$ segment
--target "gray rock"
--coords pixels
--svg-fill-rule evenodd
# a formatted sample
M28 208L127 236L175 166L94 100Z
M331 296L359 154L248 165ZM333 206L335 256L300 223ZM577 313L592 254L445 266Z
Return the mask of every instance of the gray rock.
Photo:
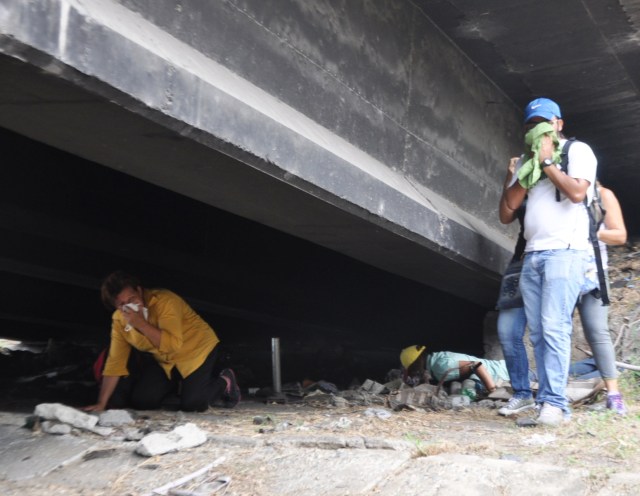
M453 395L448 398L451 409L458 410L465 408L470 406L471 402L469 397L465 395Z
M364 415L368 417L372 417L374 416L380 419L386 420L388 419L393 415L391 411L385 409L379 408L368 408L368 409L364 411Z
M134 423L135 421L127 410L106 410L99 415L98 425L105 427L117 427Z
M384 385L369 379L368 379L362 384L361 389L368 392L374 394L380 394L388 391Z
M69 424L74 427L90 430L94 428L98 421L98 416L90 415L79 410L57 403L44 403L36 406L34 414L48 420L57 420L61 422Z
M266 415L261 415L259 416L254 416L253 420L253 424L258 425L260 425L268 423L272 423L273 421L270 416Z
M197 446L203 444L207 439L207 435L193 423L187 423L187 424L177 427L172 431L168 433L152 433L144 437L139 443L135 451L139 454L145 456L154 456Z
M93 428L88 430L94 433L104 437L107 437L111 435L115 432L115 428L107 427L96 426Z
M69 425L64 423L55 422L55 421L46 420L41 423L41 427L42 431L48 434L59 435L69 434L73 428Z
M125 440L132 441L139 441L144 438L145 434L142 430L133 428L129 428L131 429L125 429L124 432L124 436Z
M332 395L330 403L334 406L337 407L344 407L348 406L348 401L340 396L336 396Z

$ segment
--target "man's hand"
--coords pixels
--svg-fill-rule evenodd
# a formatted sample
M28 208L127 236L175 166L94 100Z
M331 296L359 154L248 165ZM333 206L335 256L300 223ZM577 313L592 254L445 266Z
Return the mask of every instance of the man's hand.
M499 218L501 223L508 224L512 222L517 218L516 213L517 208L522 204L527 191L519 185L518 181L511 185L512 178L515 173L515 169L520 157L511 157L509 161L499 205Z
M539 161L541 165L545 159L552 159L556 148L553 138L548 134L546 134L541 137L541 145L539 155Z

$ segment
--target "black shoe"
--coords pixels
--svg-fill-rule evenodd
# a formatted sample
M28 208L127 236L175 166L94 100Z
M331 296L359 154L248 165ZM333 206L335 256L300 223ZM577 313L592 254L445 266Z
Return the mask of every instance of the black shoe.
M226 383L226 387L224 392L222 396L223 400L223 406L226 408L232 408L236 406L241 399L241 392L236 380L235 375L232 369L228 368L224 369L220 372L220 375Z

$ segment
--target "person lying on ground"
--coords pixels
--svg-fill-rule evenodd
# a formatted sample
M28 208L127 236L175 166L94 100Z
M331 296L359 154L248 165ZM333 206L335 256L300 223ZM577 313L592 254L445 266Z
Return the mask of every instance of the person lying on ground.
M414 345L405 348L401 351L400 358L403 374L403 379L405 383L412 386L433 381L437 383L455 381L471 378L478 384L478 388L481 392L490 393L496 390L498 381L509 381L509 377L504 360L488 360L465 354L447 351L426 353L426 346Z
M105 278L101 288L101 298L107 308L113 310L110 347L103 372L101 385L97 403L83 408L88 411L100 411L110 408L123 408L129 406L140 410L158 409L170 394L179 391L180 409L184 411L203 411L220 400L228 407L234 407L240 399L240 391L232 369L225 369L219 374L214 373L217 351L220 340L214 331L181 297L166 289L144 289L138 278L121 271L116 271Z
M425 345L413 345L402 349L400 356L404 383L413 387L422 383L459 381L469 378L475 381L477 392L484 395L494 392L501 381L511 382L505 360L493 360L481 358L470 355L448 351L435 352L427 354ZM572 370L576 373L575 379L583 379L590 378L595 367L590 359L576 361L572 366ZM537 376L535 370L529 370L529 382L537 382Z

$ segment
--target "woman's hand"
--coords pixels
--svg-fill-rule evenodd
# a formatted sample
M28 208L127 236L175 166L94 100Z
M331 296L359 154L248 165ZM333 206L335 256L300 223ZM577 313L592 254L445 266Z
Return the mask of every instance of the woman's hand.
M127 305L123 305L120 309L128 325L137 329L138 329L147 321L144 317L142 305L138 305L136 310Z
M87 412L101 412L105 410L107 406L100 403L97 403L97 404L86 406L80 409Z

